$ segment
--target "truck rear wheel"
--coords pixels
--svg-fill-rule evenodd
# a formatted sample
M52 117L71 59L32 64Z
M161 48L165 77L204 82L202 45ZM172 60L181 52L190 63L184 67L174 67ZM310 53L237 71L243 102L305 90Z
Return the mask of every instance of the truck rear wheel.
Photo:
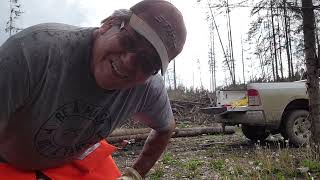
M309 116L309 112L305 110L294 110L289 113L285 120L285 134L288 138L291 143L297 146L299 146L303 145L308 142L311 135L311 129L310 131L311 126L311 122L308 117Z
M267 129L263 126L256 126L244 125L242 124L241 126L243 134L249 139L253 141L257 141L258 140L263 141L268 137L270 133L265 130Z

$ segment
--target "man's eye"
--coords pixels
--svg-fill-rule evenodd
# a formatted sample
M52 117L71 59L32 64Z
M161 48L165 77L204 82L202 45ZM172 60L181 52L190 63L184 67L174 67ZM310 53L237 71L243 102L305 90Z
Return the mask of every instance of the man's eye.
M134 50L134 43L131 39L127 37L126 40L126 48L129 48L127 49L131 51Z
M139 53L139 58L144 59L146 59L146 55L143 53Z
M128 50L128 51L132 51L134 50L134 46L135 46L133 41L127 36L123 34L120 36L120 40L121 46L122 46Z

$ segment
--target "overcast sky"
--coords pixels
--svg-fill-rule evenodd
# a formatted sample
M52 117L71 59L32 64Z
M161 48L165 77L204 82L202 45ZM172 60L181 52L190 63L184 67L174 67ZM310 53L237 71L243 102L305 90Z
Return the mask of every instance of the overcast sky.
M70 24L80 26L99 26L100 21L111 14L114 10L124 8L129 8L140 0L50 0L21 0L22 8L24 12L18 22L19 27L23 28L40 23L49 22L57 22ZM187 40L183 51L176 59L176 66L179 82L188 87L193 86L199 87L202 81L203 86L209 90L210 84L208 68L208 55L209 37L208 23L206 19L208 9L204 3L199 4L196 0L170 0L183 13L188 33ZM234 53L237 60L236 64L240 67L241 47L241 43L240 38L242 34L246 33L248 26L248 21L249 11L242 9L235 9L231 11L231 19L233 30L235 52ZM0 0L0 45L6 40L8 36L5 32L6 21L9 19L9 0ZM225 28L226 22L225 17L223 14L216 17L220 30L221 35L225 41L228 35ZM224 73L222 65L218 63L218 84L222 86L227 73ZM243 77L239 74L242 70L238 69L237 81ZM222 61L222 55L217 55L218 62ZM198 58L200 62L201 76L200 78L199 66L197 62ZM219 52L219 45L217 40L216 46ZM232 4L232 0L228 1Z

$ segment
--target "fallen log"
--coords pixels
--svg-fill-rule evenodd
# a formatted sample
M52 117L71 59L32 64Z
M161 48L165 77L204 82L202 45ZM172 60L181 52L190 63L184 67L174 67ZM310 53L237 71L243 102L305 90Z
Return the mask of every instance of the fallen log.
M186 128L180 129L175 130L172 137L189 137L201 135L206 134L206 135L221 134L231 134L235 133L235 128L233 127L225 127L225 129L221 128L223 127L206 127L196 128L192 128L184 129Z
M182 137L190 137L202 135L206 135L223 134L231 134L235 133L235 131L234 127L225 127L225 129L224 131L222 127L203 127L199 128L189 128L175 129L171 137L171 138ZM134 139L135 141L139 141L144 140L148 137L150 129L149 130L147 133L135 134L131 134L121 135L117 134L117 136L109 136L107 139L108 142L113 143L121 142L124 140L130 140ZM136 132L143 132L147 129L142 129L140 130L136 130ZM133 132L135 131L130 131Z
M171 103L176 103L190 105L195 105L208 106L208 104L204 103L196 102L188 101L174 100L170 100Z
M142 134L149 133L151 130L151 128L141 128L137 129L117 129L111 133L108 137L123 136L131 135ZM217 126L213 127L203 127L185 128L176 128L174 132L181 131L198 131L196 132L202 131L207 132L205 131L210 131L211 129L215 129L212 131L219 131L216 129L221 129L221 127Z
M117 129L110 134L109 137L120 136L134 135L137 134L145 134L150 132L151 130L151 128L141 128L139 129Z

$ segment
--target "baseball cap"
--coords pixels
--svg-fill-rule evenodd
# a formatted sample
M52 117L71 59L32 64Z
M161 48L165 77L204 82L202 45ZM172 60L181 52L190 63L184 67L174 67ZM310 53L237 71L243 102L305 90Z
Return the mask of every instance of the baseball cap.
M156 50L159 55L162 64L161 73L163 76L167 69L169 62L174 58L182 51L186 38L187 33L182 14L174 5L167 1L163 0L144 0L131 7L130 9L133 13L130 19L129 25L138 33L147 39L153 46Z

